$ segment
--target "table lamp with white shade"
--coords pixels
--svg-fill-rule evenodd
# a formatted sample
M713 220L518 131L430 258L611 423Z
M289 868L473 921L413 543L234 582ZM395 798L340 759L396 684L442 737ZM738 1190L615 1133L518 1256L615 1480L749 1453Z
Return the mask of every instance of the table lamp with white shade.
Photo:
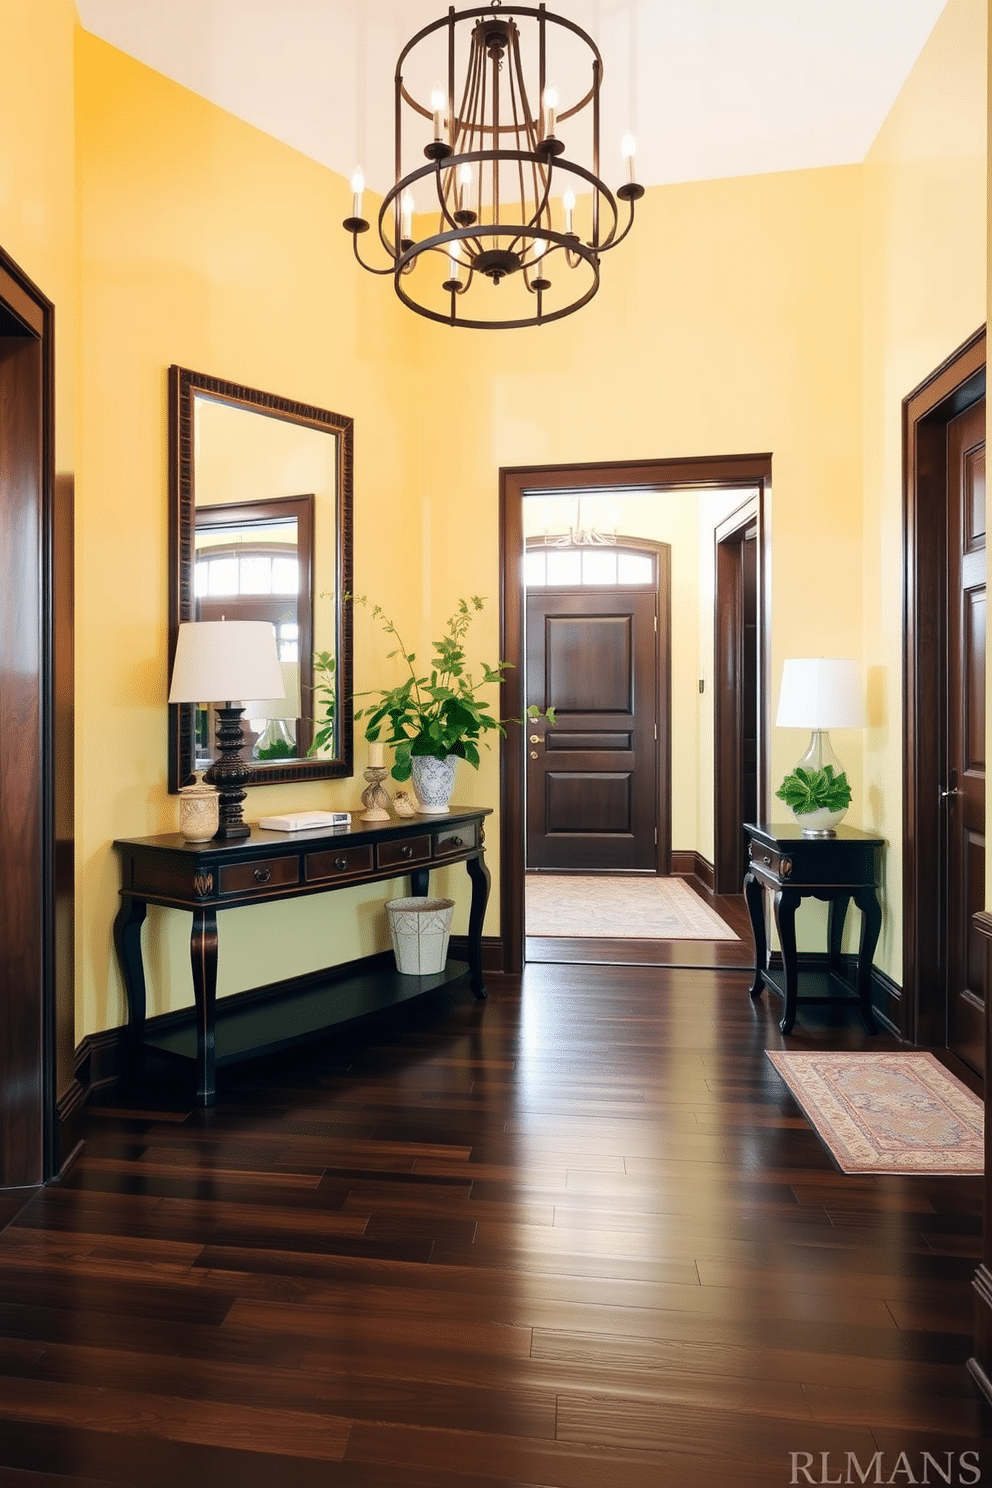
M865 727L866 721L859 663L852 659L820 658L795 658L784 661L776 726L811 730L810 745L795 767L811 773L831 766L836 777L843 773L843 767L830 742L829 729ZM838 810L801 813L793 807L806 835L832 835L832 830L846 813L846 807Z
M239 699L266 699L286 696L273 625L266 621L221 621L189 621L180 624L169 696L169 703L216 703L218 758L205 773L204 779L219 790L219 825L217 839L248 837L251 828L242 820L243 787L252 776L252 768L240 757L244 742L241 721L243 706Z

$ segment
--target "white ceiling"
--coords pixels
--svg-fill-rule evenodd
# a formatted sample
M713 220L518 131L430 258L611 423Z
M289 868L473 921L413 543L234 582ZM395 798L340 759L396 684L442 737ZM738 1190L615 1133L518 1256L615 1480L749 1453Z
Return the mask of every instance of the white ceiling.
M628 126L638 135L637 177L646 185L858 162L862 160L947 0L553 0L549 7L589 30L603 51L603 175L620 177L619 138ZM384 190L392 175L392 78L398 52L416 30L447 13L444 0L76 0L83 27L116 47L348 178L359 161L371 186ZM616 139L616 171L609 170L609 141Z

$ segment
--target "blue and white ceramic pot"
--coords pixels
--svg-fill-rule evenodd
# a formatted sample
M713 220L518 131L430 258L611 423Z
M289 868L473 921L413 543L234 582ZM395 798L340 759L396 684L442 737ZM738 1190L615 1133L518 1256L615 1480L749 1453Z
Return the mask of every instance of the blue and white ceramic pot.
M442 759L431 756L411 756L411 778L419 803L418 812L422 814L442 814L448 812L450 800L453 792L457 762L457 756L450 755Z

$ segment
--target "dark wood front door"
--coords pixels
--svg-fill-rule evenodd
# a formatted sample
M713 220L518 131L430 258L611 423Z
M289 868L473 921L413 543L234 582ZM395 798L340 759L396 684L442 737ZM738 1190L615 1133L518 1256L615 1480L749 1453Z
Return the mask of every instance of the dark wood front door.
M979 1073L984 1073L985 1026L984 943L974 926L974 916L985 906L985 704L986 600L985 417L984 398L951 421L947 429L948 537L948 682L946 820L946 914L948 1047Z
M612 589L566 593L532 592L527 596L526 637L527 704L555 708L556 727L527 723L527 867L547 870L656 871L658 802L658 677L657 594L654 590L626 591Z

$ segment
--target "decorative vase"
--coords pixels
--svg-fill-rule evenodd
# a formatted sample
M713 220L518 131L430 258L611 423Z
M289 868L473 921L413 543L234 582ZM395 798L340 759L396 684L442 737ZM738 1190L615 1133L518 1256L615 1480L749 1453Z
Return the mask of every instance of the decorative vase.
M211 840L219 829L219 798L217 790L197 777L194 784L180 788L180 833L187 842L200 842Z
M834 829L847 814L847 807L835 809L820 808L810 812L802 813L793 810L793 814L805 837L835 836Z
M411 778L419 802L418 813L423 814L438 814L447 813L454 786L457 756L451 755L442 758L432 756L411 756Z

